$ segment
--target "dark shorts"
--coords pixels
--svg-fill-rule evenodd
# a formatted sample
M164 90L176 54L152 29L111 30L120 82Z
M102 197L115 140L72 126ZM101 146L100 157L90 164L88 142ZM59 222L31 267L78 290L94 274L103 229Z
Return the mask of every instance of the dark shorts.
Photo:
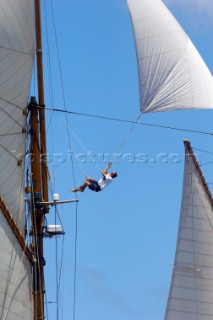
M87 187L91 190L97 192L101 191L101 189L97 181L93 180L95 181L90 182L90 185Z

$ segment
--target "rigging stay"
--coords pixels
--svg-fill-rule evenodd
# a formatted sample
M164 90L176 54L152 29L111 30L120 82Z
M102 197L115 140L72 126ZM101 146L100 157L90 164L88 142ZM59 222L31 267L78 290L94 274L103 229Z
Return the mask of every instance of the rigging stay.
M147 126L159 128L164 129L173 130L178 131L187 132L204 135L208 135L213 136L213 132L210 132L197 130L182 128L175 127L157 124L148 123L144 122L141 122L130 120L119 118L108 117L99 115L84 113L74 112L72 111L55 108L50 108L46 107L47 112L48 111L52 111L70 114L78 116L89 117L105 120L112 121L127 123L135 124L143 126Z

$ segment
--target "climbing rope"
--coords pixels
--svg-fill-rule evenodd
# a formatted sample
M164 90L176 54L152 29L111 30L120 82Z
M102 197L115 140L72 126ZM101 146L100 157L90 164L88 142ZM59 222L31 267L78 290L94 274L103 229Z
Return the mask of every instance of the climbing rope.
M116 150L117 151L113 153L113 157L109 162L110 164L114 162L114 159L116 156L121 150L128 140L132 132L139 122L142 115L141 113L137 118L136 120L127 132L127 133L124 137L124 138ZM93 158L91 154L88 150L88 149L83 143L77 135L71 128L69 125L68 129L69 131L72 135L81 146L88 156L91 157L92 161L97 168L99 172L103 170ZM79 161L79 164L84 175L87 179L88 176L83 168L83 167ZM62 122L64 122L64 119L62 118L58 115ZM63 131L64 131L64 126L61 126ZM72 146L72 150L74 151L74 149ZM75 152L74 153L75 155Z
M142 114L141 112L132 126L131 126L124 138L120 144L118 148L114 154L114 155L111 161L109 162L114 162L114 158L116 157L116 153L117 155L121 150L128 140L135 127L136 127L139 122L142 115Z

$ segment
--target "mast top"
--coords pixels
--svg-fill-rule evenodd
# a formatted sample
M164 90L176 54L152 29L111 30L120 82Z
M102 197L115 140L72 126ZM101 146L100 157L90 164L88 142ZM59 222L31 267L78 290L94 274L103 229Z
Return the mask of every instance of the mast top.
M210 202L213 208L213 200L212 195L205 178L201 170L200 166L198 162L191 146L191 144L189 140L185 139L183 142L185 146L185 155L190 155L195 166L195 168L201 180L203 187L205 190Z

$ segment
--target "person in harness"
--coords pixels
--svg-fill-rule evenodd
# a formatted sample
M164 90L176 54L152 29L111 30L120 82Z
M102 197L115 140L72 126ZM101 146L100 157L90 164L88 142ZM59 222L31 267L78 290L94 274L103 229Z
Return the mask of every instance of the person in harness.
M112 181L112 179L116 178L117 176L117 172L111 172L109 173L107 172L110 167L112 163L113 162L109 162L109 163L104 170L101 171L102 175L102 178L98 181L94 180L96 179L90 178L88 177L84 183L80 186L77 188L71 189L72 192L84 192L85 188L87 187L91 190L95 192L98 192L102 190L108 186Z

